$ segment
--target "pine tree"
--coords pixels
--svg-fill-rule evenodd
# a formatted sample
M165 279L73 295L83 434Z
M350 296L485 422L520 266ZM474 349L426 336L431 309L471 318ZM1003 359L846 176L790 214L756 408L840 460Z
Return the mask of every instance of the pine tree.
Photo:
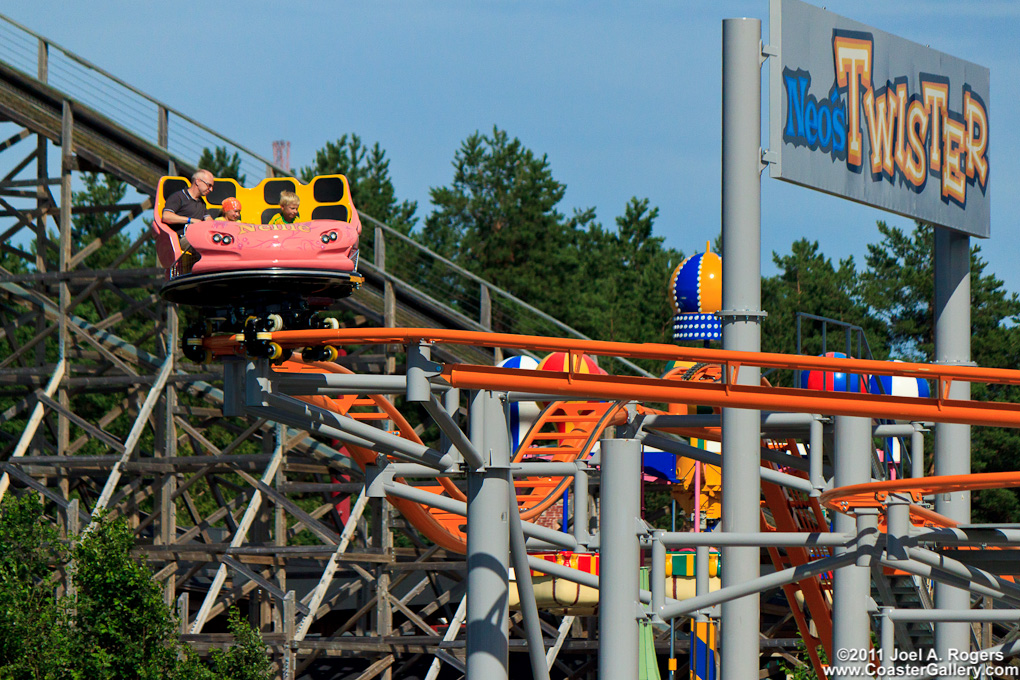
M454 158L454 176L450 186L431 188L430 193L435 210L427 219L419 238L426 246L531 304L561 318L569 313L582 291L579 239L583 225L593 216L590 211L576 213L569 219L556 209L567 188L553 178L547 156L537 155L504 131L494 127L492 135L473 134L464 141Z
M654 223L658 215L658 208L651 207L648 199L633 197L628 201L622 216L616 217L616 231L605 230L599 223L592 224L579 240L579 256L583 264L582 296L578 304L568 310L568 323L599 339L632 342L671 342L672 313L667 282L670 273L683 258L682 253L664 246L664 237L653 236ZM648 366L655 371L661 366Z
M873 358L880 359L888 355L880 320L872 313L864 299L864 287L852 257L840 261L838 267L820 251L818 242L801 239L792 244L790 255L773 254L773 261L780 270L778 274L762 279L762 305L768 314L762 325L762 350L792 354L797 352L797 312L804 313L844 322L864 329ZM801 354L818 355L824 351L845 351L847 337L839 326L827 325L824 344L822 322L801 319ZM771 374L768 379L775 384L790 385L791 376ZM857 355L857 338L851 335L853 354Z
M236 179L243 187L246 180L246 175L240 173L241 160L237 151L231 155L225 146L217 146L212 150L204 147L198 163L198 167L209 171L216 177Z
M357 134L345 135L334 142L327 142L324 147L316 152L313 164L301 169L301 176L306 183L318 175L341 174L346 176L351 188L352 199L357 210L378 220L406 235L411 231L417 222L417 203L413 201L399 201L389 173L389 160L377 141L370 147L365 146Z

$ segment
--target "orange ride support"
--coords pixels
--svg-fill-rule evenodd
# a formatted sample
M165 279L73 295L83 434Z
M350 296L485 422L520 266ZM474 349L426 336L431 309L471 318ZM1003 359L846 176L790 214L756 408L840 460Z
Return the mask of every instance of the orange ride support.
M542 460L569 462L586 458L606 427L623 423L627 413L620 403L554 402L539 417L514 458L514 462ZM465 517L403 499L388 497L390 501L411 524L431 540L445 549L459 553L466 553ZM400 436L418 443L422 442L410 425L389 399L380 395L347 395L336 398L317 396L298 397L311 404L365 422L391 420ZM524 520L535 518L554 504L563 494L571 480L565 477L534 476L515 480L521 514ZM353 373L337 364L290 360L277 367L275 371L289 373ZM440 477L435 484L415 485L420 489L462 501L467 499L451 480ZM377 455L374 451L346 443L354 461L363 469L375 461ZM573 424L567 433L556 430L557 425L568 421Z
M526 349L537 351L578 351L601 356L617 356L635 359L682 360L720 364L725 379L720 383L678 381L649 378L534 371L462 364L445 364L442 375L451 386L467 389L508 390L561 395L574 398L702 404L714 406L866 417L880 417L916 421L968 423L978 425L1020 427L1020 404L948 399L949 387L955 379L971 382L1020 385L1020 371L964 366L904 363L676 347L671 345L620 343L453 330L413 329L336 329L272 332L272 340L286 349L325 344L391 344L425 342ZM743 364L771 368L918 377L937 381L936 397L928 399L733 384L733 380ZM203 345L217 355L243 353L243 337L235 335L207 338Z

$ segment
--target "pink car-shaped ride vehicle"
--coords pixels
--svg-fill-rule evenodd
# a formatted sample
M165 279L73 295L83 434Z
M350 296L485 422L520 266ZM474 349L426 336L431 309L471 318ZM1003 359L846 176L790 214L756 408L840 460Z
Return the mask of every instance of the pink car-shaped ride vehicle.
M235 332L243 329L253 340L247 344L250 353L279 358L269 342L256 342L256 334L287 328L336 327L336 319L318 319L314 312L350 295L364 280L356 270L361 222L351 200L348 180L341 175L318 176L305 185L292 178L271 178L248 190L230 178L216 178L211 192L204 199L214 218L226 197L238 198L242 206L240 221L233 222L211 219L187 224L184 234L191 250L184 254L177 232L161 220L167 198L191 184L181 177L163 177L158 184L152 227L156 235L157 256L168 277L159 294L170 302L203 308L203 329L190 329L185 334L185 355L201 361L201 338L215 331ZM279 197L284 190L295 192L301 198L299 215L293 224L267 224L279 210Z

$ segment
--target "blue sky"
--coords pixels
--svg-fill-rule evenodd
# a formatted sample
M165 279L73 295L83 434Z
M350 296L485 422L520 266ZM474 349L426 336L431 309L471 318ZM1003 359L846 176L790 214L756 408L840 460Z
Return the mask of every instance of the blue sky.
M690 255L719 233L721 20L741 16L761 18L768 38L768 0L607 2L476 0L270 3L263 0L172 4L116 0L70 3L65 0L6 0L3 13L246 146L269 157L273 139L290 139L292 166L309 164L316 149L350 131L386 149L398 196L418 201L421 217L429 212L428 189L451 181L453 153L468 134L497 125L549 159L554 176L569 187L561 211L595 206L599 220L610 226L631 196L646 197L661 210L655 232ZM994 273L1020 292L1018 214L1020 210L1020 2L990 2L829 0L829 10L991 69L992 239L980 243ZM762 195L763 271L771 273L771 251L788 252L792 240L814 238L832 259L853 255L861 267L866 244L877 240L876 219L911 228L908 220L764 177Z

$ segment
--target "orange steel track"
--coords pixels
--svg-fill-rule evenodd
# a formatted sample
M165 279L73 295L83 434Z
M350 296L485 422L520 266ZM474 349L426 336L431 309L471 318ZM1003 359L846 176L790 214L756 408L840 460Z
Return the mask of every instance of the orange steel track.
M553 402L539 417L513 460L550 460L570 462L588 457L606 426L621 424L627 414L622 404L582 402ZM392 496L388 499L416 529L444 549L459 553L466 553L465 517ZM305 396L297 398L319 407L362 421L391 420L399 436L420 444L421 440L403 416L387 398L380 395L348 395L343 397ZM569 478L536 475L514 480L522 519L529 520L535 518L559 500L570 482ZM351 373L350 370L333 363L305 362L301 360L288 360L275 369L284 373ZM465 502L467 498L450 479L440 477L433 483L415 485L419 489ZM376 461L376 452L346 443L352 458L363 469ZM564 432L556 431L565 425Z
M1013 370L723 351L658 344L635 344L433 329L328 329L276 332L259 339L270 339L285 349L322 345L441 343L647 359L688 361L718 366L723 382L648 378L524 370L462 364L442 364L442 378L456 388L514 391L607 401L557 402L545 411L514 459L577 460L590 454L591 445L605 427L627 417L622 408L626 401L673 403L985 425L1020 427L1020 404L948 399L949 387L953 381L1020 385L1020 371ZM825 530L819 505L851 515L858 507L883 507L891 494L908 494L914 523L954 528L957 522L916 504L926 494L1020 486L1020 472L892 480L831 489L797 513L791 500L778 497L779 487L762 485L773 506L788 513L773 513L779 531ZM733 384L742 365L791 370L808 370L916 377L937 381L936 398L928 399ZM457 552L465 552L464 519L413 502L389 498L409 522L442 547ZM393 421L402 436L420 441L392 404L382 396L305 399L311 403L361 419L385 417ZM515 481L523 517L534 518L560 498L569 481L562 477L535 477ZM800 589L820 634L807 637L817 644L831 643L831 614L817 578L787 587L787 595L794 603L793 589ZM205 339L204 346L218 356L245 354L241 336L221 336ZM336 365L287 361L278 369L287 372L350 372ZM447 479L423 488L462 500L464 495ZM347 446L361 467L374 461L375 452ZM786 552L791 564L809 561L808 550ZM703 438L718 438L718 428L682 433ZM795 613L802 634L810 629L804 610ZM351 408L358 404L372 406L376 416ZM797 517L819 515L803 526ZM659 413L640 404L638 412ZM815 650L811 657L817 670L820 663ZM549 431L570 422L564 431Z
M508 390L596 399L697 404L714 406L897 419L930 422L952 422L991 426L1020 427L1020 404L948 399L949 387L953 381L1020 385L1020 370L800 356L679 347L662 344L638 344L425 328L387 329L358 329L282 331L264 335L286 349L318 345L401 344L423 342L523 349L645 359L694 361L722 365L725 379L722 383L678 381L649 378L522 370L464 364L443 364L442 375L451 386L466 389ZM735 384L741 365L792 370L809 370L917 377L937 381L936 397L928 399ZM218 356L244 353L242 336L217 336L205 339L204 346Z
M835 488L822 493L819 499L824 506L838 512L849 514L856 508L870 508L883 507L891 494L909 495L912 501L918 501L925 495L999 488L1020 487L1020 471L1005 472L944 476L935 476L912 479L902 479L868 483ZM952 527L957 524L954 520L921 507L911 506L911 514L929 519L943 526Z

